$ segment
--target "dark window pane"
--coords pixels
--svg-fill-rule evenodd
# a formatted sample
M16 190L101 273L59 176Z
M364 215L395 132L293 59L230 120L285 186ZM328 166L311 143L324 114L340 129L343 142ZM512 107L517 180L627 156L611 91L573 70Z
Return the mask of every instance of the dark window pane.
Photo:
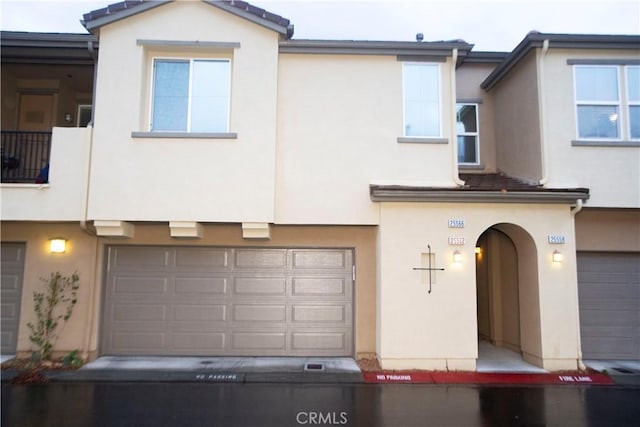
M457 140L458 142L458 163L478 163L476 140L476 136L458 136Z

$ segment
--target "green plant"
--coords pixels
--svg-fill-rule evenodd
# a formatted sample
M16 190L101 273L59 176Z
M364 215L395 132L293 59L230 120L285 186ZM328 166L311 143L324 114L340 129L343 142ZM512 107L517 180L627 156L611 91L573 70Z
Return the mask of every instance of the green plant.
M54 344L58 337L56 330L60 321L66 322L70 318L77 301L77 295L79 276L75 271L71 276L63 276L59 271L51 274L50 279L40 278L47 284L44 292L34 292L33 296L36 319L36 323L26 323L31 332L29 339L37 348L32 354L32 358L38 361L51 359Z
M64 366L69 367L77 368L83 365L83 360L80 355L79 350L74 350L64 356L61 360Z

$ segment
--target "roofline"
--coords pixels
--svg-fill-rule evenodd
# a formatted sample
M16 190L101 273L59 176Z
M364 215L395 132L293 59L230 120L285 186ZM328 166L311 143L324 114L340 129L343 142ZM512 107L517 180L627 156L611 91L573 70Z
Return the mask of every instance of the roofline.
M166 4L171 2L173 0L155 0L146 2L136 3L129 7L126 6L126 2L122 2L125 4L124 8L117 10L112 13L107 13L106 15L100 16L92 20L90 15L94 12L90 12L84 15L81 21L82 25L88 30L92 32L100 27L143 12ZM108 9L110 6L107 7L99 10Z
M421 42L387 41L380 41L330 40L287 40L279 42L279 53L320 54L356 54L379 55L406 55L451 57L453 49L458 49L459 58L465 57L474 45L461 41Z
M293 25L290 24L286 26L279 25L275 23L259 17L258 16L245 11L224 2L212 0L203 0L205 3L226 11L269 29L275 31L288 37L289 39L293 34Z
M636 35L610 35L588 34L568 34L546 33L530 32L525 37L505 59L503 63L496 68L481 84L481 88L488 91L493 87L532 50L543 47L544 41L548 39L550 48L596 49L640 49L640 36Z
M10 46L15 47L81 47L86 48L86 42L92 42L97 43L98 39L94 35L86 33L55 33L33 32L11 31L0 31L0 45L4 47Z
M127 6L127 1L116 4L122 6L121 8L113 11L101 16L91 19L92 12L85 14L81 22L90 32L103 26L172 2L174 0L155 0L151 1L144 1ZM293 25L279 25L273 22L238 8L228 3L218 0L201 0L206 4L213 6L264 27L284 35L290 38L293 34ZM115 5L111 5L99 10L108 9Z
M579 200L587 200L589 196L587 189L552 189L525 191L527 190L504 191L472 190L462 188L458 189L393 186L370 185L370 197L373 202L454 202L477 203L533 203L556 204L574 204Z
M98 42L96 37L90 34L56 33L34 33L1 31L0 36L1 55L2 64L46 64L95 65L95 54L98 48Z
M509 54L509 52L485 51L470 51L464 59L464 63L480 63L495 64L499 64L504 61Z

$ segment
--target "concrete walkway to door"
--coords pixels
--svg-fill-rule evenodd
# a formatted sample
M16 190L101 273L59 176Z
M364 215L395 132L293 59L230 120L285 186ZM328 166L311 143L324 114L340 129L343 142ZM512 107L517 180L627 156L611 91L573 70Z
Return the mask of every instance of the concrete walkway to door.
M514 351L502 347L498 347L486 341L483 340L479 342L478 354L479 356L476 365L477 372L500 372L523 373L544 373L549 372L541 368L530 364L523 360L520 354Z

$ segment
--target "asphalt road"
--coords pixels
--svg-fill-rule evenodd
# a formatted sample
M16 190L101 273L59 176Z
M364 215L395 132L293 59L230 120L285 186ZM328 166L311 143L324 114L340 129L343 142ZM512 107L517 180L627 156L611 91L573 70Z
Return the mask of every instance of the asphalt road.
M495 387L475 386L344 384L340 385L290 384L177 383L52 383L45 385L11 385L6 383L2 385L2 427L56 426L278 426L343 425L368 427L383 426L593 426L638 426L640 422L640 387L580 386Z

